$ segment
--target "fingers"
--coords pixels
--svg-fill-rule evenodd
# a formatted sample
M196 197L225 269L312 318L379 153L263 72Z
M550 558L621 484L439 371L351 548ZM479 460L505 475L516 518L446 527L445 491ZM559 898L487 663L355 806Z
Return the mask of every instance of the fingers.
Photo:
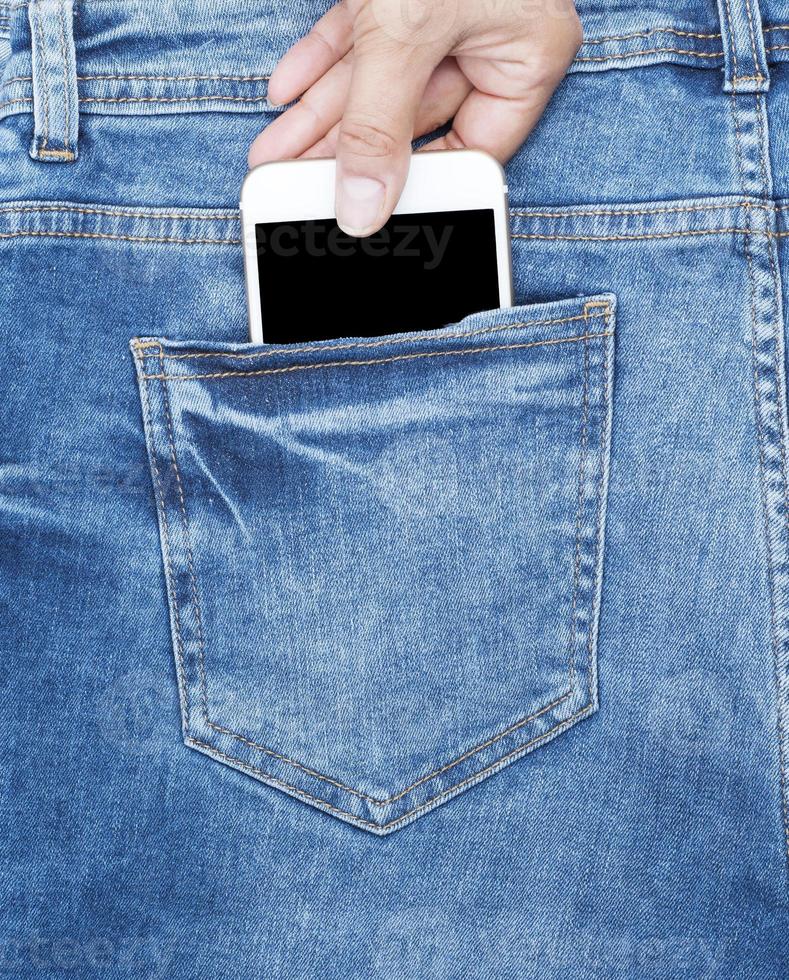
M537 56L526 43L508 53L509 57L491 65L488 61L461 55L457 58L460 69L468 76L475 86L454 116L452 131L444 137L431 143L430 149L450 149L471 148L485 150L504 164L515 154L539 120L577 50L576 33L569 31L557 35Z
M311 88L299 102L273 121L257 138L250 149L248 165L253 166L269 161L302 157L335 157L339 125L346 102L351 73L350 54ZM413 136L418 137L431 133L453 117L471 90L471 84L452 58L445 58L431 76L419 105Z
M443 56L425 45L410 49L372 31L371 39L356 38L351 85L336 144L337 169L336 212L338 224L346 233L359 237L365 237L379 230L394 210L407 178L411 147L419 106L430 77Z
M269 161L283 159L295 159L324 138L341 118L346 101L351 77L351 64L349 54L344 59L335 65L305 93L302 99L273 121L254 141L249 151L248 160L250 167Z
M474 90L458 110L449 133L422 148L431 150L472 148L484 150L504 164L515 154L541 116L552 92L536 92L530 97L516 100L489 96Z
M269 81L268 98L272 105L283 105L297 98L319 79L347 54L353 44L353 22L344 2L340 2L330 9L315 25L310 33L290 48L277 65Z

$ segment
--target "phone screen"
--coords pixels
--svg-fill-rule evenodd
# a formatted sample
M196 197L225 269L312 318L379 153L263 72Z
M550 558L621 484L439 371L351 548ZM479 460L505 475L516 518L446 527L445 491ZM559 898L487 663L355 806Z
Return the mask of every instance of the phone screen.
M362 240L342 233L334 219L259 224L255 225L264 342L282 344L346 337L365 337L431 330L459 321L470 314L500 307L494 212L490 209L394 215L379 233Z

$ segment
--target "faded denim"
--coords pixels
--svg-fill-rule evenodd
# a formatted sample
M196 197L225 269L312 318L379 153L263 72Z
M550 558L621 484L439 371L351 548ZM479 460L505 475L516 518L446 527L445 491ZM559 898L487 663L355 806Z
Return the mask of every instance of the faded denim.
M432 333L249 348L237 204L249 140L270 118L265 81L278 57L328 5L322 2L36 1L0 4L0 320L4 359L0 464L0 807L0 974L25 977L226 978L777 978L789 975L787 844L789 757L789 475L785 350L789 221L789 7L776 0L580 3L586 43L539 126L508 167L517 308L479 315Z

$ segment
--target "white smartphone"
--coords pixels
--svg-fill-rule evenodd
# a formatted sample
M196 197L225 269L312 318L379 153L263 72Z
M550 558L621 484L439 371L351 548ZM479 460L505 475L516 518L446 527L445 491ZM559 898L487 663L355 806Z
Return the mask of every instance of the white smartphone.
M335 220L335 160L320 159L264 164L250 171L243 184L241 207L251 342L284 344L345 337L364 337L436 329L476 312L512 306L512 275L506 179L499 163L482 151L426 151L413 155L408 181L394 214L380 232L364 240L343 234Z

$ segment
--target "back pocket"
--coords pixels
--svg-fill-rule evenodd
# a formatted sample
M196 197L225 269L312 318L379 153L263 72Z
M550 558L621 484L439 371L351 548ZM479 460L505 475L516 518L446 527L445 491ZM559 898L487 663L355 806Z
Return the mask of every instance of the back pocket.
M185 743L196 750L376 835L394 831L563 732L597 708L596 651L610 431L615 299L605 296L474 315L458 325L429 333L273 347L144 339L133 341L160 529Z

